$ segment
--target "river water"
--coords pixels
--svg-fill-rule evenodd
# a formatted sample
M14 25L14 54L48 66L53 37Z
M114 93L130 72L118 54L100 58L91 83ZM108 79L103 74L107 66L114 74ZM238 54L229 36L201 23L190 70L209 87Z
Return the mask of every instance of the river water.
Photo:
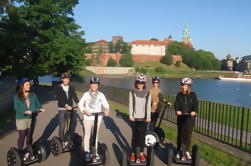
M234 105L246 107L251 108L251 82L240 82L226 81L214 79L193 79L192 91L196 92L199 99L204 100L212 101ZM102 85L106 86L110 86L131 89L134 85L134 77L129 77L115 78L100 76ZM179 83L180 79L166 78L161 78L160 89L166 94L171 94L175 95L180 89L180 85ZM148 88L152 87L151 82L151 78L148 78L147 85ZM88 80L88 78L85 79Z
M246 107L251 108L251 82L242 82L226 81L214 79L194 79L193 82L192 89L197 95L199 99L234 105ZM105 86L109 86L116 87L131 89L134 85L134 77L119 77L99 76L101 80L101 84ZM161 78L160 89L166 94L170 94L174 95L179 91L180 87L179 83L180 79L168 78ZM40 82L49 82L53 80L57 80L59 79L51 76L40 77ZM151 78L148 78L147 85L148 89L152 86L151 83ZM85 80L88 84L89 77L86 77Z

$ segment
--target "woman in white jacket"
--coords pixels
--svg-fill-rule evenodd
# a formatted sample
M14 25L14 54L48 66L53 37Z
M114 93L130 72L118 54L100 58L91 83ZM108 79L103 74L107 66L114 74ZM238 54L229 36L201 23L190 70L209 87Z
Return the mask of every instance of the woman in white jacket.
M94 123L94 115L91 114L93 113L102 112L102 107L104 107L104 116L108 116L109 114L109 105L103 93L99 92L98 89L100 82L98 77L92 77L90 80L90 86L89 91L85 92L80 100L79 105L80 111L84 113L83 119L85 135L84 136L84 149L86 153L85 158L87 161L91 159L90 152L90 140L91 132L93 131ZM95 145L97 151L98 138L98 134L99 130L102 120L103 116L99 115L98 119L97 130L96 140ZM96 158L92 158L93 161L96 161L99 157L98 153L97 155L96 153Z

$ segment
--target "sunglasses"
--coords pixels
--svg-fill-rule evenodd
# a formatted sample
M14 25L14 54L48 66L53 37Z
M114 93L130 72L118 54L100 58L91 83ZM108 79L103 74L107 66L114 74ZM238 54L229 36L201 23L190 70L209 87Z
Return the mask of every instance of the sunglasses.
M160 83L158 82L153 82L156 83Z

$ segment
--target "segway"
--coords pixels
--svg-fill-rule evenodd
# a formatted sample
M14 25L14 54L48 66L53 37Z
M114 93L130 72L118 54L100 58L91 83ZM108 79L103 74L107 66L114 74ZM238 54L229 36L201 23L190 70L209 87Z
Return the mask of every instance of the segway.
M147 153L146 160L147 161L138 163L135 161L130 161L130 160L126 152L126 150L123 150L122 155L123 153L122 166L154 166L154 146L159 142L159 138L157 134L155 132L149 131L148 131L145 136L145 145L147 148ZM136 155L138 159L140 154L139 150L139 147L137 147L136 151Z
M154 131L158 136L161 143L165 138L165 133L163 129L161 128L160 127L161 123L165 113L167 107L171 105L171 104L167 102L167 100L163 98L162 101L164 104L165 102L165 105L161 114L161 116L158 124L157 127L154 128Z
M77 134L73 132L73 121L75 110L75 109L79 107L73 107L72 110L68 110L70 111L70 117L68 122L67 131L65 132L63 140L62 141L59 137L55 136L51 139L50 144L51 153L55 156L59 156L60 155L64 152L67 152L75 149L77 144L76 137L77 139Z
M34 128L35 130L36 118L37 116L40 111L39 111L32 113L31 130L31 132L29 132L27 137L29 140L29 144L28 144L26 149L23 151L22 152L17 149L18 148L12 147L7 153L7 162L8 166L19 166L31 164L37 162L41 162L45 160L46 158L46 152L45 147L37 143L32 144L32 139Z
M194 166L199 166L200 162L200 158L198 145L193 145L192 150L192 159L189 159L181 160L181 157L179 158L176 157L176 155L178 152L176 148L174 147L172 143L169 143L167 146L167 152L168 166L171 166L173 162L177 163L178 164L182 164ZM182 147L181 150L181 154L184 155L185 153L185 147ZM191 116L191 114L189 113L184 113L180 116Z
M96 112L98 113L93 113L91 114L95 116L94 124L94 128L93 131L91 135L90 142L91 140L91 149L90 153L91 159L89 160L83 160L85 161L85 165L89 166L98 165L105 165L107 163L109 155L108 154L108 150L106 144L102 143L98 143L97 151L96 148L96 139L97 133L98 117L101 115L103 115L103 112ZM98 151L99 157L99 158L96 157ZM97 159L94 162L93 158Z

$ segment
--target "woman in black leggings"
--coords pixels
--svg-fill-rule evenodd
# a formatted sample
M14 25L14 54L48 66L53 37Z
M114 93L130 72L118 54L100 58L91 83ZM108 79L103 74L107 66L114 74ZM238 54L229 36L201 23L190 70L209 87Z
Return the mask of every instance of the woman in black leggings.
M183 78L180 83L181 83L181 91L177 94L175 103L174 105L177 116L177 124L178 128L177 141L177 148L179 151L176 156L176 157L181 159L182 160L191 159L191 154L190 156L189 150L191 143L192 130L195 122L195 117L198 111L198 103L196 93L192 92L190 88L192 84L192 80L189 78ZM184 114L189 113L189 116Z
M150 116L151 110L151 95L146 89L145 82L146 84L146 76L142 75L137 75L135 81L135 88L130 92L129 97L129 117L131 122L132 128L132 147L133 151L130 157L131 162L132 161L136 161L136 163L138 163L146 161L145 155L143 153L145 142L145 135L147 128L147 123L151 120ZM140 148L140 151L139 158L136 158L135 153L137 148Z

